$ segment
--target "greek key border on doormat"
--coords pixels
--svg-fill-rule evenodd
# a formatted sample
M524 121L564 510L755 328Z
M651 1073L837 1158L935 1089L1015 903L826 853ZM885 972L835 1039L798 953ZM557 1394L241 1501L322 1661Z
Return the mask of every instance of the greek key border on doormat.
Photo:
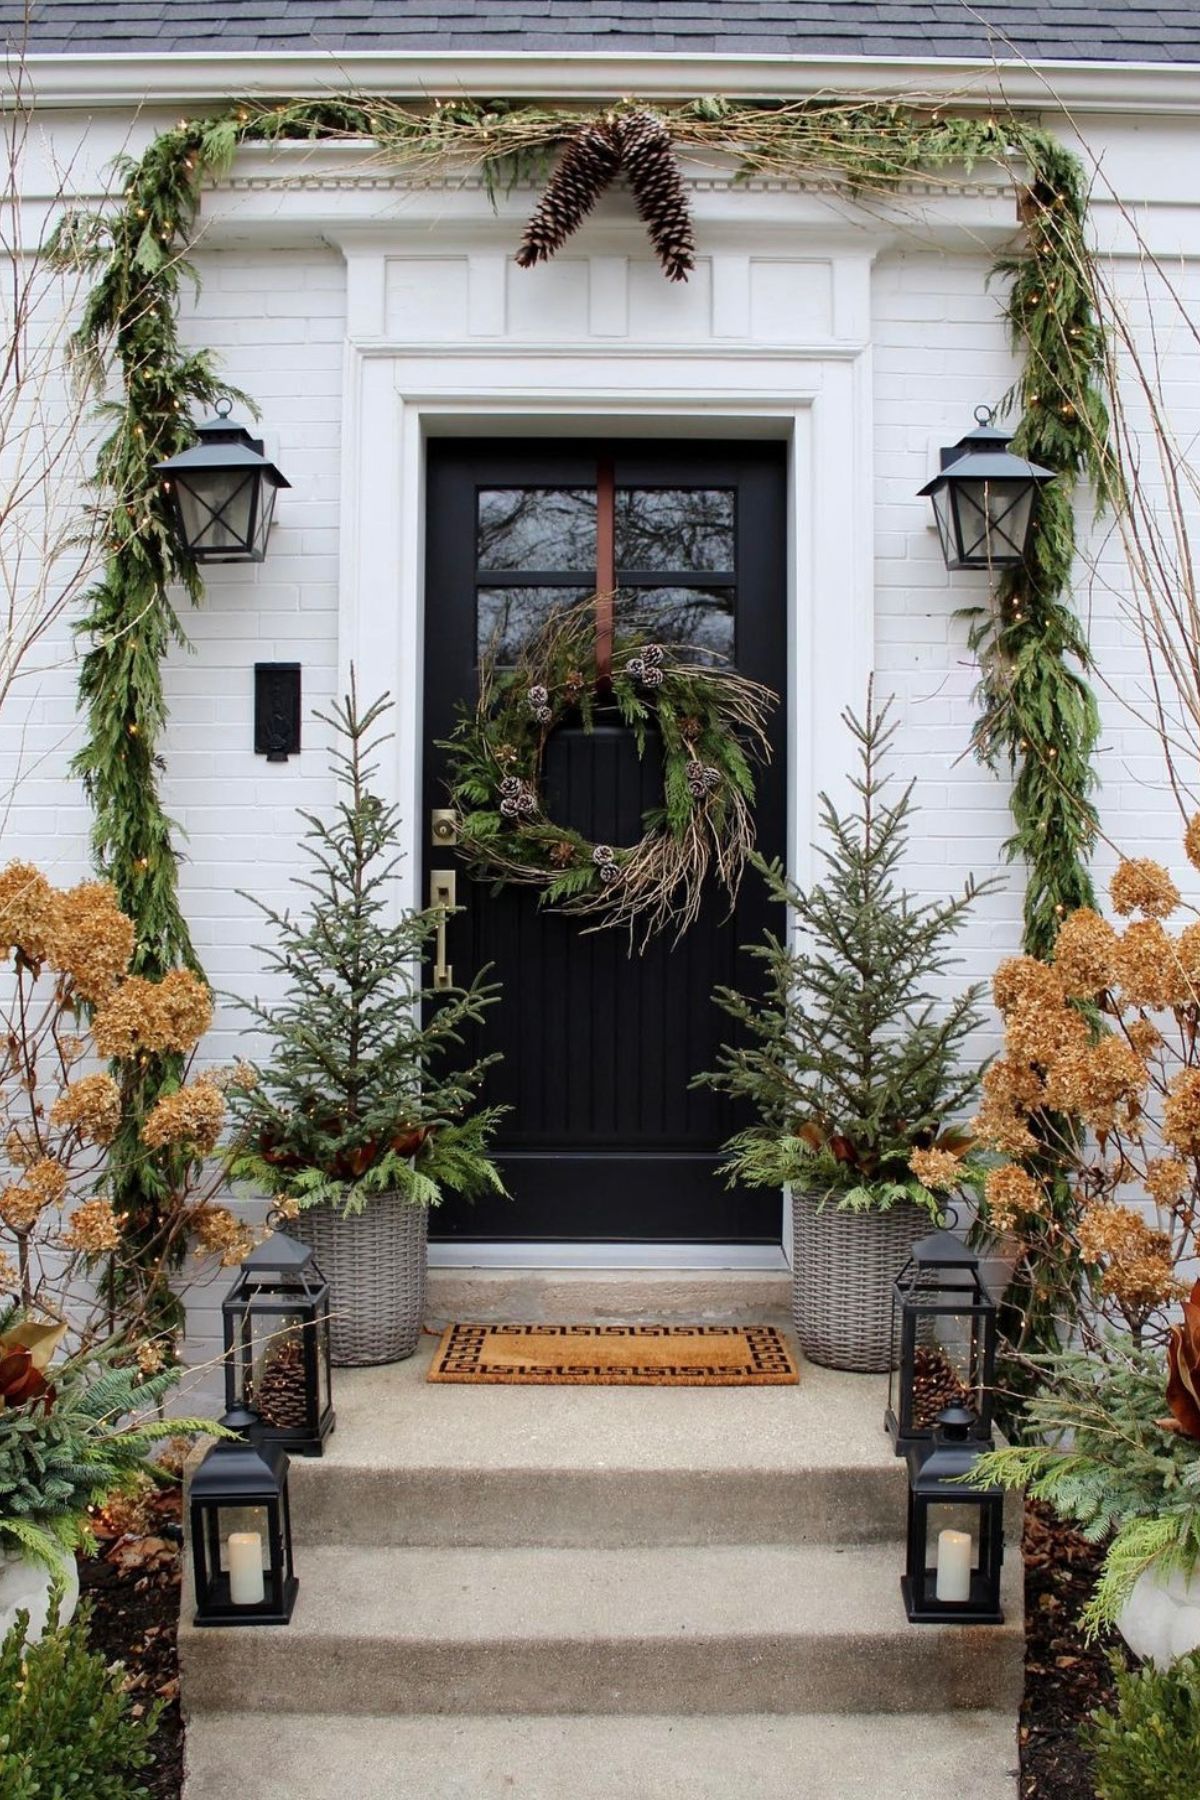
M427 1377L431 1381L470 1383L568 1385L795 1385L800 1377L796 1360L785 1334L773 1326L633 1324L455 1324L444 1331ZM584 1348L586 1342L596 1347L590 1357Z

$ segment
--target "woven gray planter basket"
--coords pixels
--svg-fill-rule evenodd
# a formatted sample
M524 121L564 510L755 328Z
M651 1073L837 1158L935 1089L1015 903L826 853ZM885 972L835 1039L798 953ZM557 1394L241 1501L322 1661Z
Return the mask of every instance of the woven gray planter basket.
M428 1208L406 1203L397 1193L373 1196L362 1213L344 1219L332 1208L320 1206L303 1211L287 1228L289 1233L310 1246L330 1289L331 1321L331 1361L338 1366L361 1366L393 1362L411 1356L419 1343L424 1317Z
M793 1191L793 1322L804 1356L821 1365L854 1372L881 1373L898 1366L899 1332L893 1334L892 1287L915 1242L932 1228L927 1214L913 1204L901 1203L884 1213L839 1212L832 1197L822 1210L819 1195Z

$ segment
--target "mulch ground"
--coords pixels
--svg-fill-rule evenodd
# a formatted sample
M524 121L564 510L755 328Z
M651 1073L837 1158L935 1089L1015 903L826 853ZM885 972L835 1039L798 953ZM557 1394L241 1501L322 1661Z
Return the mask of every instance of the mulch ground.
M141 1773L141 1781L154 1800L180 1800L183 1776L183 1725L180 1710L176 1635L180 1600L181 1562L179 1547L165 1533L180 1523L180 1490L170 1488L149 1500L143 1531L135 1536L110 1533L103 1515L97 1521L98 1555L79 1559L81 1590L93 1607L90 1631L91 1648L100 1651L110 1665L118 1661L126 1666L125 1686L135 1712L142 1714L157 1700L164 1702L159 1727L151 1742L155 1763Z
M1020 1724L1021 1764L1021 1800L1096 1800L1090 1759L1077 1740L1079 1727L1096 1708L1112 1704L1115 1694L1109 1657L1113 1641L1091 1646L1084 1639L1077 1624L1097 1577L1102 1554L1040 1503L1031 1501L1026 1506L1024 1541L1026 1612L1026 1684Z
M1027 1505L1024 1538L1027 1622L1026 1685L1021 1717L1021 1800L1096 1800L1090 1761L1078 1742L1078 1726L1098 1707L1112 1703L1114 1692L1107 1648L1088 1645L1079 1631L1078 1618L1090 1595L1101 1559L1098 1551L1036 1501ZM145 1536L105 1535L103 1518L97 1556L80 1560L81 1588L93 1605L91 1642L109 1660L127 1666L126 1687L137 1710L164 1701L160 1725L153 1741L155 1763L141 1778L154 1800L180 1800L183 1770L183 1726L180 1712L176 1630L180 1598L181 1562L178 1547L165 1533L179 1522L180 1504L177 1489L154 1497Z

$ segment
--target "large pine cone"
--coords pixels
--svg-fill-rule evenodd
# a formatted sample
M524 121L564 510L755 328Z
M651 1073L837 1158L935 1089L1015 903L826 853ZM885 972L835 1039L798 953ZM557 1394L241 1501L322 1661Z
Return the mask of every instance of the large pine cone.
M680 170L666 125L651 112L637 112L626 117L619 126L621 161L641 216L648 229L656 253L667 278L674 281L685 280L695 267L693 222Z
M527 226L515 261L525 269L550 258L580 225L616 173L621 159L615 129L606 123L590 121L568 142L538 207Z

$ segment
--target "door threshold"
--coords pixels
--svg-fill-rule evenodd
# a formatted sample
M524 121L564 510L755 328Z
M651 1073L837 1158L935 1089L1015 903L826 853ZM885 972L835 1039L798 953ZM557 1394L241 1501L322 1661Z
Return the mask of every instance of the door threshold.
M782 1245L758 1244L657 1243L639 1244L624 1242L495 1242L471 1243L432 1242L429 1247L430 1268L530 1269L603 1271L640 1269L667 1270L784 1272L789 1267Z

